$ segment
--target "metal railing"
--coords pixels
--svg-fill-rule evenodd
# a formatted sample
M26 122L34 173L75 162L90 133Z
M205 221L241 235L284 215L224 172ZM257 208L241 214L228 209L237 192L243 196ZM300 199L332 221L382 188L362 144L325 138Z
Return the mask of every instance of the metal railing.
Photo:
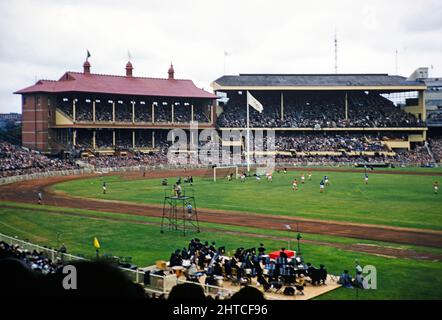
M102 173L123 172L134 172L146 170L147 171L161 170L182 169L206 169L210 168L206 165L172 165L169 164L165 165L141 166L119 167L112 167L104 168L96 167L95 169L87 168L71 170L50 171L37 173L13 176L6 177L0 178L0 185L30 180L61 176L72 176L90 174Z
M38 245L13 237L8 236L0 233L0 241L8 243L12 245L17 245L21 248L28 251L37 251L44 254L45 257L54 261L59 258L64 262L78 261L87 260L87 259L58 251L50 248Z

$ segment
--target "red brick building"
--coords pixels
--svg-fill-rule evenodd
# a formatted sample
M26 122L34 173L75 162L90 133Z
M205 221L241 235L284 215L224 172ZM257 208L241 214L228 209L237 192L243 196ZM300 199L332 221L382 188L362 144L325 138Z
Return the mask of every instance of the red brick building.
M155 149L158 139L163 139L171 128L189 129L189 123L197 120L200 128L214 128L216 117L214 102L217 96L198 88L191 80L176 79L173 65L168 68L168 78L133 77L133 66L129 61L125 68L125 76L96 74L91 73L91 64L86 60L83 66L83 72L66 72L57 80L39 80L33 85L14 93L22 95L22 113L23 117L22 138L23 145L30 148L52 153L70 149L76 145L94 150L111 152L120 146L135 149Z

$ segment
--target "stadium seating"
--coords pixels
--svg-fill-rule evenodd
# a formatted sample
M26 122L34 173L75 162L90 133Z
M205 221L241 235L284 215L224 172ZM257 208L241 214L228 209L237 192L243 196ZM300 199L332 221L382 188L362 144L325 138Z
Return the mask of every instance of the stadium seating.
M11 176L29 174L49 171L70 170L78 168L76 165L69 161L66 161L55 158L50 158L37 152L16 146L9 143L0 141L0 177L4 177Z
M143 124L152 124L152 111L150 102L136 103L134 110L134 118L132 118L132 104L127 101L119 100L115 102L115 122L121 124L133 122ZM113 110L112 103L104 99L95 101L95 122L113 122ZM76 103L76 121L82 123L94 122L93 109L91 100L79 99ZM156 103L154 109L155 123L172 123L172 107L170 103L165 104L161 103ZM191 120L190 103L175 103L174 108L174 114L173 121L176 123L189 123ZM202 123L206 123L210 122L210 112L207 106L198 105L194 105L194 120ZM56 108L69 118L73 119L73 109L72 102L68 99L58 99Z
M391 101L377 94L355 93L348 94L348 120L345 119L345 110L344 99L341 95L324 93L320 94L293 94L287 93L284 98L284 105L283 116L281 116L280 98L269 95L262 95L256 94L256 98L265 106L262 114L251 108L250 113L250 127L321 128L337 128L356 127L360 128L373 127L421 127L424 123L412 115L395 106ZM246 127L246 104L245 97L240 95L234 95L224 107L223 112L218 118L217 124L221 127Z
M430 139L429 140L431 149L433 153L434 157L436 161L441 162L442 160L442 137L435 137Z

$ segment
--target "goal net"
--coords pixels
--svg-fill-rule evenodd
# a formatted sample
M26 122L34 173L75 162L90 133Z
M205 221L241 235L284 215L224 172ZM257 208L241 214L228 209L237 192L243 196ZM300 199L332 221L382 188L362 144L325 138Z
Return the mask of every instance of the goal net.
M272 175L274 171L273 168L261 167L257 167L256 170L256 175L263 176Z
M238 179L239 175L238 174L238 166L225 166L221 167L214 167L213 170L213 181L216 182L218 178L219 179Z

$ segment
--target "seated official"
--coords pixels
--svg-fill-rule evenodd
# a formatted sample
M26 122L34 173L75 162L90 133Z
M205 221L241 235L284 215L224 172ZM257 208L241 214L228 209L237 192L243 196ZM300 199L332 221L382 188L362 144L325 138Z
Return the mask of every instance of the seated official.
M309 263L307 263L307 266L306 275L312 279L312 283L313 281L313 277L316 277L316 271L319 270L315 267L311 265L313 264Z
M363 283L364 279L361 271L358 271L356 274L355 278L353 282L354 287L361 289L364 289L364 287Z
M285 248L281 248L281 250L279 254L279 257L282 258L288 259L288 256L286 252L285 253Z
M222 276L223 274L222 267L220 263L221 262L216 262L214 265L213 270L213 274L216 276Z
M258 249L258 255L260 256L265 254L266 248L265 249L264 244L261 243Z
M326 282L328 273L324 265L322 263L320 266L320 269L317 271L318 275L319 284L324 284L325 286Z
M176 195L177 197L181 197L182 193L182 188L180 184L177 184L175 189Z
M181 251L181 255L182 259L187 260L191 257L190 256L187 250L185 249L187 248L183 248Z
M174 253L172 253L169 262L169 267L180 266L182 265L182 259L179 253L179 250L178 250Z
M224 265L225 275L228 279L229 278L232 276L232 260L227 259L224 261Z
M349 276L348 270L344 270L344 273L340 275L338 282L338 284L339 284L346 288L353 288L352 282L352 278L350 274Z

